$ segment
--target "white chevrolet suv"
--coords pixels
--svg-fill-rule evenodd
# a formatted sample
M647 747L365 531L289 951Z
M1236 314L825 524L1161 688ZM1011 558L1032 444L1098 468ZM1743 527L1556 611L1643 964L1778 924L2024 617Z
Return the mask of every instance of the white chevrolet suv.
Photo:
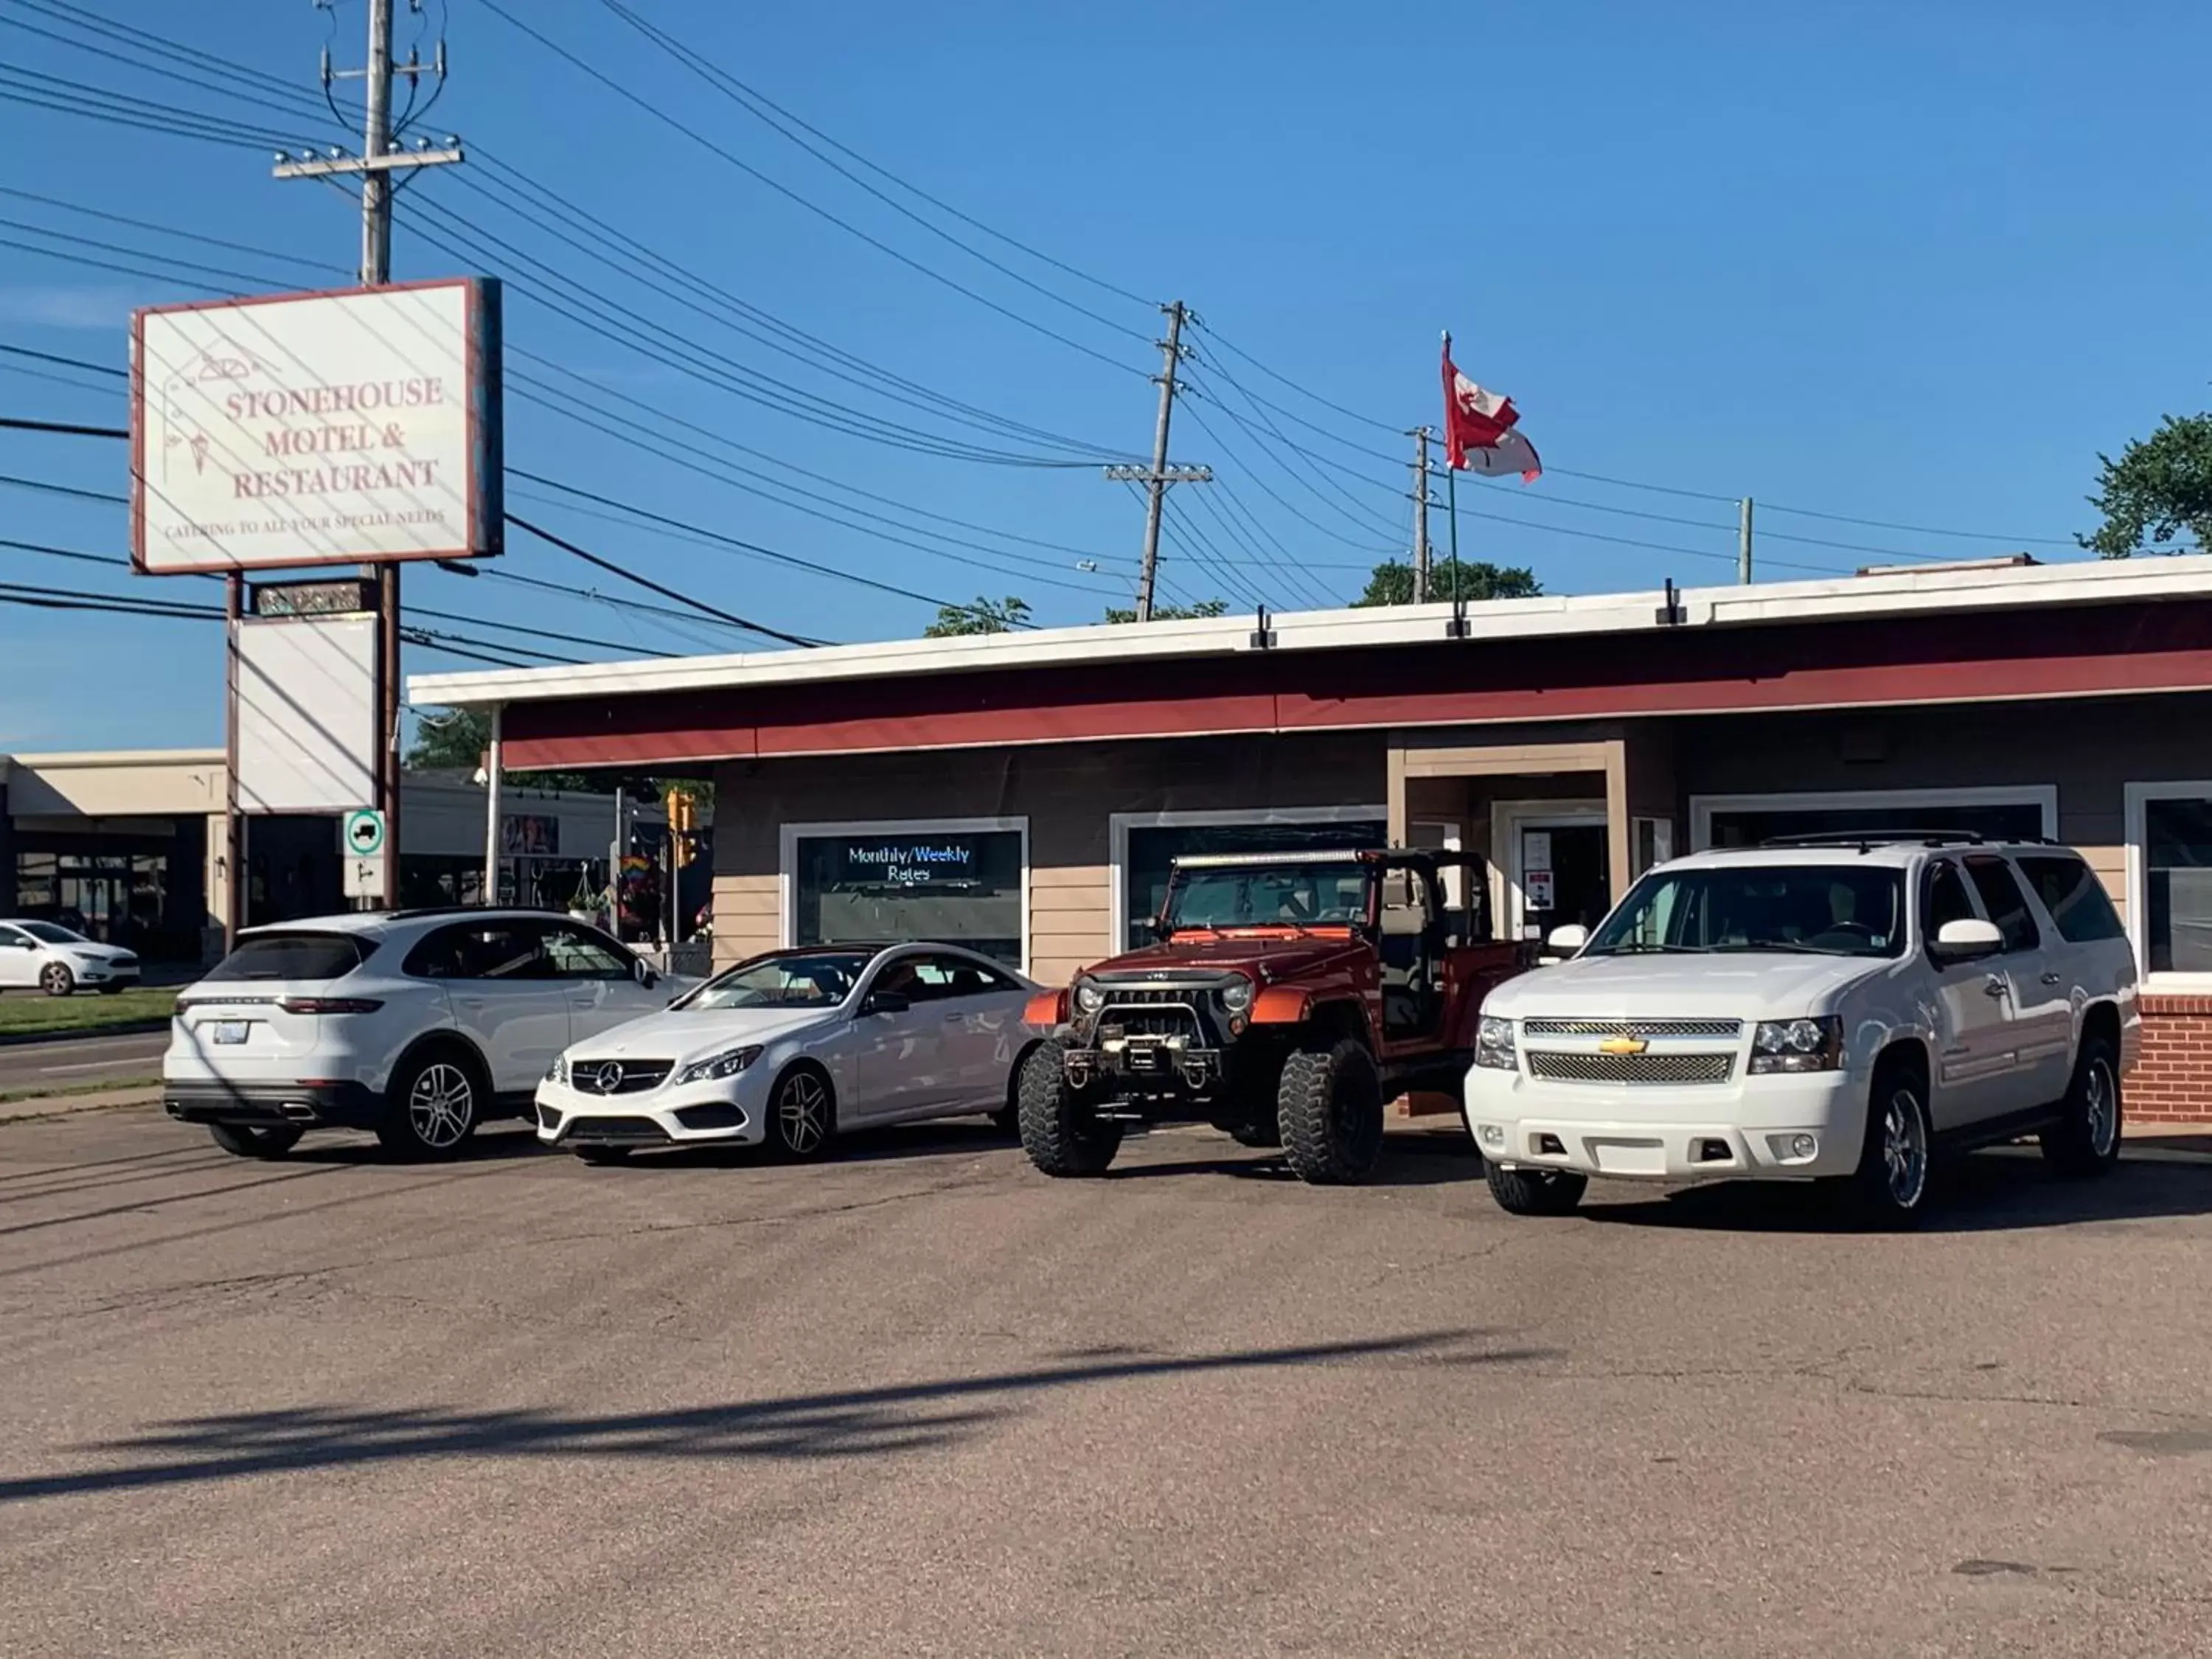
M1464 1109L1498 1204L1516 1214L1571 1211L1590 1176L1671 1182L1728 1178L1833 1180L1875 1219L1907 1220L1924 1204L1934 1154L2039 1133L2047 1159L2064 1173L2101 1174L2117 1159L2122 1124L2121 1083L2141 1047L2134 960L2118 915L2087 865L2064 848L1930 836L1806 841L1692 855L1652 869L1593 934L1563 927L1550 941L1573 958L1507 981L1486 1000Z
M163 1069L165 1107L173 1119L207 1125L218 1145L239 1156L279 1157L313 1127L368 1129L404 1157L451 1156L485 1119L529 1115L537 1083L567 1046L662 1009L697 981L662 976L603 932L566 916L536 911L472 908L345 915L246 931L220 966L179 995Z

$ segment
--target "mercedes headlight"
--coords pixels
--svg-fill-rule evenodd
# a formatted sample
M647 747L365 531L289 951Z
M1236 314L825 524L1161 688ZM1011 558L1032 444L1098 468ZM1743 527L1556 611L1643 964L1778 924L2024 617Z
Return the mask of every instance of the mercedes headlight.
M742 1073L757 1060L763 1052L762 1045L748 1045L726 1050L684 1066L674 1079L678 1085L728 1078Z
M1512 1019L1486 1015L1480 1019L1474 1061L1476 1066L1518 1071L1518 1064L1516 1027Z
M546 1080L555 1084L565 1085L569 1082L569 1063L567 1053L561 1053L555 1057L546 1074Z
M1830 1016L1759 1023L1755 1028L1749 1070L1753 1074L1815 1073L1839 1069L1843 1064L1843 1030L1840 1018Z
M1233 1013L1241 1013L1250 1008L1254 997L1254 989L1250 981L1240 976L1224 985L1220 991L1221 1001L1225 1009Z
M1097 985L1086 981L1077 986L1074 1000L1078 1011L1086 1014L1095 1014L1104 1006L1105 994Z

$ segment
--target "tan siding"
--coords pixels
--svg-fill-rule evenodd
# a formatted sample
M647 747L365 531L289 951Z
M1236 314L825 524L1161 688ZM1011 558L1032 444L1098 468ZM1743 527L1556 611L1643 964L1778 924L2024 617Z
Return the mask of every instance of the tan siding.
M778 884L776 877L719 873L714 883L714 962L718 969L775 947L779 944Z

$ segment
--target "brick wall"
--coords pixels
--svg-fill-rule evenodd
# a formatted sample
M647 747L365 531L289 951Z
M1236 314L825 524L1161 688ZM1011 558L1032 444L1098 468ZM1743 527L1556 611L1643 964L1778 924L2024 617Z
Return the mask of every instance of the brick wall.
M2212 996L2145 996L2142 1000L2144 1041L2141 1062L2127 1082L2127 1110L2130 1121L2212 1122Z

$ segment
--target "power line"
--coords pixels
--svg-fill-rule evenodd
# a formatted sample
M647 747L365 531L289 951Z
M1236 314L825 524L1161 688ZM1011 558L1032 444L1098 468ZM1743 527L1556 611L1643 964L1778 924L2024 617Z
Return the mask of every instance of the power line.
M337 272L350 278L352 273L347 268L249 244L243 244L94 209L9 186L0 185L0 194L156 234L169 236L223 250L278 260L321 272Z
M630 283L644 285L702 318L815 370L850 384L856 374L863 376L875 395L915 408L970 417L969 423L1090 457L1117 457L1121 453L1107 446L1066 436L969 403L893 371L801 329L688 270L567 202L562 197L477 149L475 158L490 167L484 178L462 180L466 187L574 251L594 259ZM576 232L572 235L544 223L550 213ZM732 319L732 311L758 327ZM516 182L510 185L501 174L512 173Z
M163 71L173 70L180 59L187 68L222 76L226 82L243 82L261 89L263 96L252 101L265 102L270 94L280 96L294 107L320 118L321 112L312 96L281 77L153 32L136 24L119 24L86 11L82 7L43 0L8 0L20 9L27 9L113 42L145 51L140 41L160 50L153 55L170 59ZM64 41L78 49L106 56L112 47L94 47L80 41ZM225 84L216 88L226 95L247 97L235 87ZM33 27L18 22L15 27L27 28Z
M498 629L503 632L610 651L665 659L674 653L632 644L617 643L565 632L546 630L484 617L454 614L409 604L404 609L409 613L434 619Z
M606 8L730 100L851 183L905 218L1004 276L1037 294L1108 328L1150 344L1149 334L1070 299L980 250L917 213L792 131L785 120L828 141L825 137L773 106L775 114L764 113L765 99L663 29L647 21L618 0L601 0ZM841 144L836 147L848 155L854 154Z
M83 360L0 343L0 353L31 359L127 380L129 376L127 370Z
M17 417L0 416L0 429L15 429L58 434L128 440L130 434L128 429L51 422Z
M163 272L58 249L49 248L0 236L0 246L81 266L105 270L158 282L169 283L210 295L231 295L235 292Z
M123 495L90 490L9 475L0 475L0 485L106 503L129 505L129 497Z
M979 607L957 604L913 590L826 565L720 533L539 475L509 468L511 476L623 513L635 520L688 532L692 538L763 560L805 570L838 580L964 614L983 614ZM687 596L670 594L690 604ZM523 525L543 537L546 533Z
M690 596L635 574L517 515L507 513L505 521L596 567L723 622L750 632L796 647L809 647L820 645L820 641L755 623L708 605ZM536 482L550 483L527 474L520 474Z
M485 8L596 82L710 152L762 185L919 273L1018 324L1111 368L1146 379L1146 371L1120 361L1004 305L884 242L762 171L531 27L495 0L479 0Z

